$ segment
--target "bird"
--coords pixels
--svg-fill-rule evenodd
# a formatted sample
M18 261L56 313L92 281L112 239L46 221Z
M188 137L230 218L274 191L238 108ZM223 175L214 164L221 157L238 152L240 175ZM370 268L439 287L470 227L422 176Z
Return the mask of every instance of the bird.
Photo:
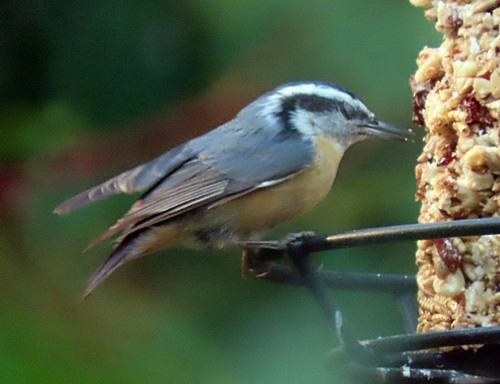
M126 213L92 242L90 246L115 236L116 245L110 255L89 279L83 293L85 298L112 273L119 267L132 260L154 253L178 243L191 248L205 247L218 249L229 246L237 246L239 242L260 240L275 227L307 212L326 196L334 182L339 164L346 149L356 142L374 137L407 141L411 132L378 120L359 98L342 87L327 82L305 81L284 84L262 95L240 110L234 118L210 131L169 150L155 159L124 172L61 203L53 212L60 215L113 195L141 193L139 197ZM248 255L248 250L243 248L243 258Z

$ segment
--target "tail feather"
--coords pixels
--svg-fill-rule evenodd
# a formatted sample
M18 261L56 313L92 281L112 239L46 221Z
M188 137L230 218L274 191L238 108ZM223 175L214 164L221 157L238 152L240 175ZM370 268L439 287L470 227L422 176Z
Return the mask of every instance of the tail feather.
M179 167L191 157L189 146L181 145L173 149L146 163L124 172L96 186L86 190L71 198L63 202L53 210L55 214L62 215L87 205L95 201L101 200L110 196L121 194L130 194L144 191L158 183L167 175Z
M143 255L137 248L134 238L130 241L124 241L118 245L118 246L112 253L107 260L103 262L89 279L82 294L82 299L87 298L93 290L106 280L108 276L112 274L115 270L124 264Z
M83 300L111 274L118 268L124 264L133 260L169 247L181 237L181 231L178 225L172 225L155 226L128 232L105 262L101 264L94 274L90 278L82 295Z

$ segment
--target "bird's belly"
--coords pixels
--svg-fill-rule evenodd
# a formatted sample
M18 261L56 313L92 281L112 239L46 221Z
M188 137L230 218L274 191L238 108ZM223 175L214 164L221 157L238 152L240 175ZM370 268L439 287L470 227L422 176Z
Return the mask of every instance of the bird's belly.
M335 178L339 163L343 153L341 147L326 139L318 139L316 143L319 155L311 166L292 177L276 185L259 189L223 204L218 205L205 211L202 218L203 226L209 223L228 229L236 239L243 239L259 238L275 226L298 216L308 211L326 196Z

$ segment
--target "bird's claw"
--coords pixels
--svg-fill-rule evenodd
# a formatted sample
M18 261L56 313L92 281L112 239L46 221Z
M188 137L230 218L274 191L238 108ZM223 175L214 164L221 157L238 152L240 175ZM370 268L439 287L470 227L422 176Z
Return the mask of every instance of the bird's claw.
M242 252L242 276L249 279L252 278L261 278L267 274L270 268L269 263L259 260L257 256L258 252L252 249L244 248Z

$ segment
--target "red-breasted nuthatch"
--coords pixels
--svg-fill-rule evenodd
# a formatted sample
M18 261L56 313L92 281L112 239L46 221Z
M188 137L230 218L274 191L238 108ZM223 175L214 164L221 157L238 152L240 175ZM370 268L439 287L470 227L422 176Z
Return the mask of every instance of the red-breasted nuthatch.
M234 119L205 134L183 144L144 164L123 173L64 202L55 209L55 213L63 214L92 202L115 194L142 192L141 196L124 216L97 238L95 243L120 233L117 247L89 280L83 296L87 295L118 267L129 261L155 252L179 241L189 246L202 246L221 247L248 240L259 240L275 226L306 212L325 197L331 187L344 151L352 144L369 137L406 140L409 132L394 127L376 119L375 115L353 94L335 85L318 82L303 82L286 84L260 97L241 110Z

